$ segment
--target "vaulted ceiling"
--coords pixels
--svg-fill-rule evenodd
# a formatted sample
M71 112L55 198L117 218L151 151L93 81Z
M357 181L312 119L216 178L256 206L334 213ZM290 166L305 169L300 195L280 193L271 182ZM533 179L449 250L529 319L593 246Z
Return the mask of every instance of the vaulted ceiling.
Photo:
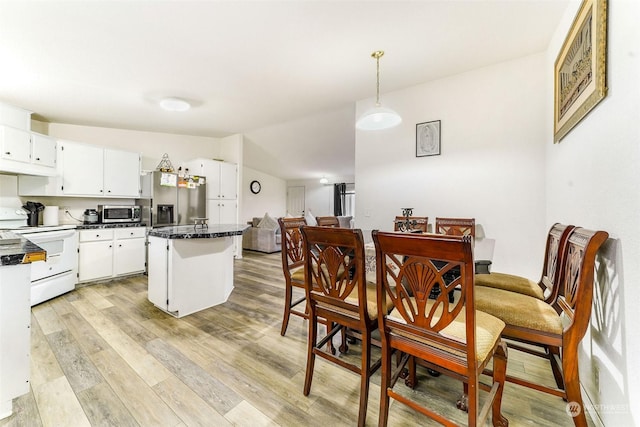
M375 49L387 52L381 61L381 94L544 50L570 0L326 1L63 1L0 0L0 100L35 112L38 119L53 122L218 137L239 133L249 135L246 165L286 179L309 178L321 170L326 175L353 175L355 101L375 96L375 61L369 56ZM168 95L189 100L194 107L187 112L171 113L159 109L157 102ZM296 167L285 170L268 162L288 155Z

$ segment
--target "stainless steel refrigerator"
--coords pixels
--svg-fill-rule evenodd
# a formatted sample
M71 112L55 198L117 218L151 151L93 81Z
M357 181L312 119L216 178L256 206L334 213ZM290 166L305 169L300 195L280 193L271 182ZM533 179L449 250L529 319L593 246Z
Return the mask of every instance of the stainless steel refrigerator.
M201 176L187 177L181 177L175 173L154 171L141 176L141 185L142 193L141 198L137 202L142 208L142 220L147 226L154 227L194 224L197 218L206 218L206 178Z

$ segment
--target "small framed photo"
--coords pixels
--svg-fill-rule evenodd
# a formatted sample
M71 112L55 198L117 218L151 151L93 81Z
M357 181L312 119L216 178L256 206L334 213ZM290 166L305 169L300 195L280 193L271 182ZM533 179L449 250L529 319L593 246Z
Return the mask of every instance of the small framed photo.
M416 157L440 155L441 133L441 121L439 120L416 124Z

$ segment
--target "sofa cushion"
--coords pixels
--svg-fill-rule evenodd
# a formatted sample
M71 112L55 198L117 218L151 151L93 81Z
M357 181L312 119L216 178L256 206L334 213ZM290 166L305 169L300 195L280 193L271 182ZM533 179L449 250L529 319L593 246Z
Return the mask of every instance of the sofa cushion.
M310 209L308 210L307 210L304 217L306 221L306 224L310 226L317 226L317 222L315 217L312 213Z
M274 219L267 213L266 212L264 216L257 226L258 228L262 228L275 231L279 228L278 222Z

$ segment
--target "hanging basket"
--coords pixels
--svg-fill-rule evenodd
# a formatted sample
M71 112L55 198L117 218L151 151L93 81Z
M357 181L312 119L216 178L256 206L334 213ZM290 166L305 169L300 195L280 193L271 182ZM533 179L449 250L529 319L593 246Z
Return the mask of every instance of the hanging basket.
M167 153L164 153L160 162L156 168L156 170L163 172L174 172L174 169L172 164Z

